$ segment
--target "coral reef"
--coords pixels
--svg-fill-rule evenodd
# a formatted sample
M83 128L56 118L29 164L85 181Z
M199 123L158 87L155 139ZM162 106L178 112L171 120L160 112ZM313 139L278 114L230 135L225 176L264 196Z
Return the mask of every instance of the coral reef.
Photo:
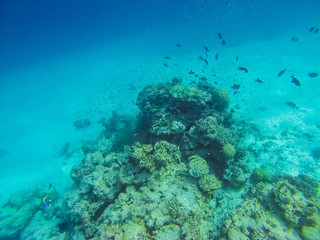
M180 77L174 77L171 83L163 83L148 85L138 94L137 105L140 110L138 117L123 115L114 112L109 120L103 119L99 122L106 128L96 140L88 142L82 146L83 156L81 163L73 167L70 174L74 184L65 194L63 198L57 198L54 191L45 193L56 202L54 207L47 212L32 203L31 198L27 200L27 209L8 203L2 208L19 213L19 209L25 209L25 215L19 217L21 223L13 229L9 229L17 219L13 217L0 221L9 226L1 226L10 236L28 238L51 239L185 239L189 240L216 239L320 239L319 228L319 215L320 201L318 196L319 184L307 175L291 176L271 176L255 162L258 154L254 149L245 148L242 142L244 133L236 126L231 114L227 110L230 103L228 90L216 88L205 81L201 81L195 86L184 86ZM45 227L35 227L36 222L44 221L51 219ZM0 215L2 219L9 216L5 209ZM38 202L40 195L32 195Z
M72 168L71 176L74 181L74 187L65 195L65 201L70 223L75 227L72 234L95 239L108 238L143 239L164 237L170 235L185 239L209 239L218 234L211 226L214 219L214 213L211 209L215 198L211 193L221 188L223 179L219 179L229 166L228 160L225 156L227 150L233 161L237 162L238 158L234 150L238 143L239 135L236 129L232 127L231 115L226 111L229 104L229 96L227 90L217 89L207 83L202 82L197 86L187 86L181 85L181 78L175 77L171 83L154 84L145 87L138 95L137 104L140 110L138 118L129 123L126 118L114 113L110 120L100 121L106 128L98 140L87 144L82 148L85 156L81 164ZM113 145L122 134L123 130L116 121L117 117L132 134L129 141L122 141L116 149ZM219 173L217 178L213 173Z

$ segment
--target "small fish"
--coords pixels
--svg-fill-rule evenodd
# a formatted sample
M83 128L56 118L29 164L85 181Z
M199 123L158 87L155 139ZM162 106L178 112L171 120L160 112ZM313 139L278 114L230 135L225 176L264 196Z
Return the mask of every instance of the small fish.
M298 109L299 108L295 103L291 102L287 101L289 102L285 102L285 104L293 108Z
M311 27L309 30L309 32L316 33L320 32L319 31L319 28L315 27Z
M239 66L238 69L239 71L243 71L247 73L248 73L248 69L244 67Z
M283 75L286 71L288 69L284 69L280 71L277 76L279 77Z
M207 81L207 78L205 77L200 77L200 81Z
M178 48L183 47L180 45L182 44L176 43L176 47L180 47Z
M195 81L191 81L189 84L189 85L196 84L196 82Z
M164 63L163 66L168 67L168 64Z
M312 73L308 73L309 77L313 78L318 76L318 73L314 72L310 72Z
M230 6L230 2L228 1L225 2L226 7L229 7Z
M200 75L196 74L193 76L197 77Z
M50 207L51 205L51 200L46 196L45 196L42 201L45 206L46 207Z
M169 56L165 56L164 59L170 59L170 57Z
M188 74L194 74L196 73L191 70Z
M311 27L309 30L309 32L313 32L314 31L316 27Z
M218 52L217 54L216 52L215 59L218 60L219 56Z
M221 39L223 39L222 34L218 32L217 34L218 34L219 39L223 40Z
M221 45L225 45L226 43L225 39L223 39L222 38Z
M207 46L204 46L204 50L207 52L209 52L209 50Z
M297 86L301 86L301 82L295 77L294 76L293 74L292 77L291 75L292 81L291 82L295 84Z
M204 58L201 56L197 57L200 58L198 59L204 61L208 66L208 61Z
M231 88L235 90L238 90L241 86L238 84L234 84Z
M293 42L297 42L298 40L298 38L296 37L292 37L291 40Z
M258 78L255 80L255 82L262 83L264 82Z
M239 57L239 53L236 58L236 61L238 61Z
M213 82L216 84L218 84L218 82L216 81Z

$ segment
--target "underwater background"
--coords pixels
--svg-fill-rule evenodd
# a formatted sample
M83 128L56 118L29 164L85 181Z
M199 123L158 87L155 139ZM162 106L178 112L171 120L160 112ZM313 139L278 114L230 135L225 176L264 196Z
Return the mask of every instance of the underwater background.
M302 1L233 0L227 1L191 0L107 1L40 1L0 0L0 239L269 239L320 239L320 201L319 197L320 163L320 2L316 0Z

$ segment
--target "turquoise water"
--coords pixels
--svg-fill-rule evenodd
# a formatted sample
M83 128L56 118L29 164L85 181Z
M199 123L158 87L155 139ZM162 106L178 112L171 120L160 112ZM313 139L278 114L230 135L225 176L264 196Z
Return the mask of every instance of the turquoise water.
M0 239L267 239L320 239L319 220L320 143L319 98L320 80L320 5L318 1L200 1L93 1L57 1L50 3L36 0L23 2L6 0L0 2L0 113ZM50 198L50 205L44 205L44 197ZM193 161L191 156L197 156L198 161Z

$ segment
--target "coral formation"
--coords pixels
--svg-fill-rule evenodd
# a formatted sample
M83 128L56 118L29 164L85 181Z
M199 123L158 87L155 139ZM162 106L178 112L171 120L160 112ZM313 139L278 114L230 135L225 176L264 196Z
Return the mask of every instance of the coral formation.
M234 147L229 143L228 143L224 145L223 148L223 152L226 158L229 159L233 158L235 155L236 151Z
M189 157L189 169L190 167L189 173L194 177L199 178L209 173L209 168L207 162L202 158L198 156L194 155L194 156Z
M199 185L202 190L206 192L211 192L209 191L215 190L221 188L221 181L220 181L212 174L205 174L207 175L202 176L199 181Z
M252 178L255 183L264 182L268 181L269 177L269 176L268 172L261 168L257 168L253 171L252 176Z
M87 142L82 146L83 158L80 164L73 167L70 174L74 184L62 198L57 198L54 191L45 193L55 201L55 207L46 212L29 198L22 206L14 197L0 211L1 229L1 235L4 228L7 236L41 239L184 239L192 240L199 239L319 239L319 215L320 201L318 195L319 183L306 175L292 176L271 176L255 163L257 156L256 151L244 148L241 137L244 133L235 125L231 114L227 110L231 101L227 90L216 88L206 81L201 81L195 86L184 86L180 77L174 77L171 83L163 83L148 85L138 94L137 105L140 111L137 117L113 113L111 119L101 119L104 130L97 140ZM47 227L34 227L37 221L41 221L46 218L51 220ZM8 211L13 211L19 218L18 224L14 225L15 217L9 218ZM35 194L32 198L41 203L39 195ZM19 213L19 209L24 209L24 215ZM35 235L30 229L37 229Z

